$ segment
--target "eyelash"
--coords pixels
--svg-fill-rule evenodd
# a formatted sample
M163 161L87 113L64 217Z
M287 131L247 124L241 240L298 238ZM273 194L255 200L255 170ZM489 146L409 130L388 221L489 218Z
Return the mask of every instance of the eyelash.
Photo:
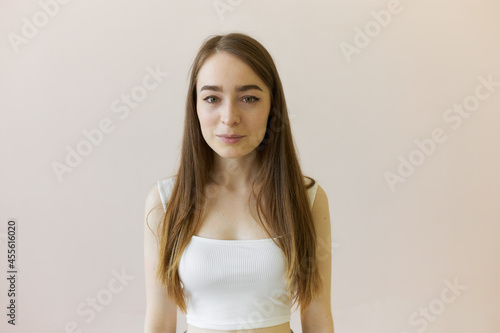
M250 98L254 100L251 102L248 103L254 103L260 100L261 99L254 96L245 96L244 99L246 98Z
M246 96L244 97L243 98L243 99L250 98L254 100L250 102L246 102L248 103L254 103L260 100L261 99L254 96ZM211 98L218 99L218 97L214 96L208 96L204 98L205 101L210 104L214 104L216 102L210 102L207 100Z

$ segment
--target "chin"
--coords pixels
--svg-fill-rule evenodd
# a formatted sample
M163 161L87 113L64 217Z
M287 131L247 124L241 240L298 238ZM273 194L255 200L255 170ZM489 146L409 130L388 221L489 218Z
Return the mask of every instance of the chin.
M240 147L227 147L220 149L218 151L214 151L221 157L226 158L237 158L245 156L249 153L248 149L243 149Z
M227 153L217 153L220 157L225 158L238 158L243 156L246 154L235 153L231 153L225 152Z

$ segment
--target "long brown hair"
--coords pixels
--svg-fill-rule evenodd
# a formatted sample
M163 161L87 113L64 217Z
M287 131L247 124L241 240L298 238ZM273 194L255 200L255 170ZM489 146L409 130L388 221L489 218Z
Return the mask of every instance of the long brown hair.
M205 198L207 194L206 187L210 180L225 176L213 172L213 151L204 140L197 116L196 103L196 85L198 72L208 57L218 52L227 52L237 57L251 67L269 88L271 95L271 106L264 138L256 148L260 167L252 186L252 195L256 199L259 221L270 237L270 233L261 220L261 212L274 234L284 236L278 238L276 245L280 247L286 261L286 283L292 305L298 302L303 310L309 305L312 299L322 288L322 282L318 272L318 266L316 254L316 235L311 213L307 190L315 184L315 180L309 177L310 181L307 186L298 161L292 136L283 89L277 70L271 56L259 42L247 35L239 33L231 33L224 35L210 36L202 45L192 64L187 98L180 164L175 179L170 198L166 205L166 211L157 231L160 236L158 242L158 263L156 278L165 286L170 299L174 301L182 312L187 313L186 297L183 291L178 271L181 256L200 222Z

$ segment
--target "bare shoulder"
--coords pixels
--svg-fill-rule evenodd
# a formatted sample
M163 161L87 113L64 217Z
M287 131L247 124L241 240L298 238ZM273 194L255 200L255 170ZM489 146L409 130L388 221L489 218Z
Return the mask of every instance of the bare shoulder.
M329 204L327 195L323 188L318 184L317 187L315 198L313 206L313 211L315 207L317 208L319 207L324 209L326 205L326 208L328 208L328 204Z
M329 201L326 193L322 187L318 185L312 209L311 211L314 223L318 234L328 238L331 234L330 214L329 209Z
M146 199L145 206L146 210L147 208L151 209L162 205L161 199L157 183L155 183L155 184L151 186L149 190Z

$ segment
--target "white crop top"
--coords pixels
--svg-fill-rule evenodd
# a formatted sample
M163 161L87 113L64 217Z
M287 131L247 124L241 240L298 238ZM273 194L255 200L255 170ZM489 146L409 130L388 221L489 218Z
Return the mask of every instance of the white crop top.
M285 277L286 264L281 250L270 238L249 240L224 240L201 237L194 235L182 254L179 269L179 274L187 299L187 323L200 328L216 330L229 330L252 329L273 326L290 321L291 313L291 302L286 302L287 296ZM157 181L162 202L165 210L173 187L175 176ZM317 189L317 182L308 191L311 209Z

